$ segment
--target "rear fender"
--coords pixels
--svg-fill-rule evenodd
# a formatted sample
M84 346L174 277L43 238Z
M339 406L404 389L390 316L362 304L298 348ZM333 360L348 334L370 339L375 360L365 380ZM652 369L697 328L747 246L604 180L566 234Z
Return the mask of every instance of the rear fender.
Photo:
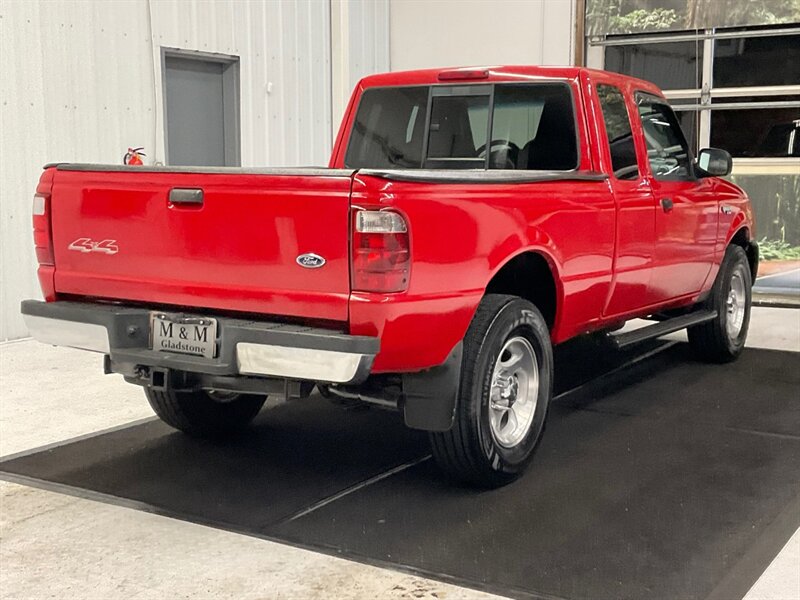
M534 254L543 258L549 269L555 288L555 300L554 315L550 324L552 332L558 330L563 304L564 290L558 264L553 256L555 252L553 244L545 234L537 231L535 238L537 245L520 246L511 253L499 264L494 267L484 289L485 294L489 286L503 269L507 268L513 261L526 254ZM530 282L532 296L536 294L536 282ZM526 297L536 305L538 305L534 297Z

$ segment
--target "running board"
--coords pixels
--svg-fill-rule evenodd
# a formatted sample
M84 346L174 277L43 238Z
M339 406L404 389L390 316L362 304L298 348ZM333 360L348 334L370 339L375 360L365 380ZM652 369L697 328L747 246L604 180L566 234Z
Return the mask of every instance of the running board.
M628 332L617 334L610 334L609 338L616 348L623 349L635 344L671 333L712 320L717 317L717 311L709 310L703 310L676 317L634 330Z

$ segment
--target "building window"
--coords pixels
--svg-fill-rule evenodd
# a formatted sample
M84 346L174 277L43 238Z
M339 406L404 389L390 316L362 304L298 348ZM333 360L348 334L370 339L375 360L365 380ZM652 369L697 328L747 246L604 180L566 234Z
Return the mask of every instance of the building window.
M624 73L655 83L663 89L692 89L701 87L703 52L703 43L695 40L661 43L641 43L606 47L605 55L605 66L606 70Z
M800 157L800 108L736 108L733 102L733 108L715 109L710 110L710 146L724 148L735 158L781 158Z
M800 27L796 22L785 25L723 28L724 22L707 22L704 29L647 33L642 30L628 35L594 35L587 39L587 66L615 71L649 80L659 85L671 103L692 152L708 146L728 150L734 158L732 180L744 188L752 200L758 226L758 236L771 256L800 252L800 230L798 218L800 211L800 166Z
M725 148L736 158L783 158L798 157L797 122L800 118L800 28L781 29L711 30L652 35L621 36L589 39L589 45L604 52L589 52L595 63L589 65L634 76L656 83L671 101L692 150L711 145Z
M800 83L800 34L786 35L726 38L714 40L713 82L715 87L770 86L778 86L795 85Z

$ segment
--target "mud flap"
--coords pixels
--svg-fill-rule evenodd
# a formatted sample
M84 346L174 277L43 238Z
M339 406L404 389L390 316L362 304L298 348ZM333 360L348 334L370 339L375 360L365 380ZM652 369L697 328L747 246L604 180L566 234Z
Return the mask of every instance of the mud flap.
M463 349L463 342L459 342L442 365L422 372L403 375L403 389L404 401L403 408L405 424L410 428L431 431L447 431L452 427L457 405Z

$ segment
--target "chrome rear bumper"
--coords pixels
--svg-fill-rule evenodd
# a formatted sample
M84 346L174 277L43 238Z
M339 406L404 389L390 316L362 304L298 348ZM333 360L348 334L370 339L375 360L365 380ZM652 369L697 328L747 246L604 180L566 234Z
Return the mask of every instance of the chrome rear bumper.
M32 315L23 313L23 318L27 328L32 337L41 342L53 345L63 346L108 354L110 351L110 347L107 328L101 325Z
M50 303L28 300L22 303L21 311L31 335L41 342L108 354L114 364L153 367L220 376L242 375L332 383L360 383L367 377L379 346L379 338L349 335L324 329L214 316L218 323L217 351L214 359L172 352L157 351L150 349L150 310L133 307L60 301Z

